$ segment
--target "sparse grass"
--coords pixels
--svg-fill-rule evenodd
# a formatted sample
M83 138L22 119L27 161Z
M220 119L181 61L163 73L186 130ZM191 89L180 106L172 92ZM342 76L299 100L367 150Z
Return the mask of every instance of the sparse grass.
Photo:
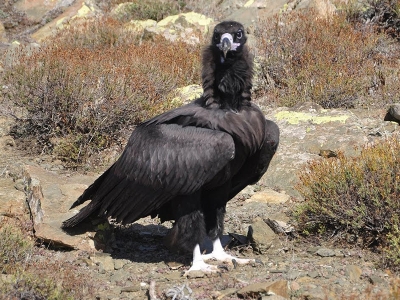
M19 118L13 131L13 135L21 140L33 141L26 146L40 153L51 153L71 167L84 165L88 157L92 156L104 149L121 143L120 131L173 107L180 104L169 102L174 96L174 89L199 81L200 69L200 47L177 42L171 43L160 37L156 42L144 41L139 45L134 43L134 36L130 39L118 39L121 31L121 24L112 20L106 19L95 24L89 22L66 30L49 45L44 45L39 51L21 58L20 63L5 71L4 84L8 86L5 99L23 109L23 117Z
M85 272L72 264L67 262L48 257L49 253L45 253L35 246L35 242L27 228L28 226L21 221L6 219L2 219L0 223L0 299L81 299L93 295L94 291L93 285Z
M295 215L301 232L306 235L318 235L325 239L331 239L333 235L341 242L359 243L366 247L383 248L386 255L384 264L398 270L400 266L399 220L400 208L400 171L399 167L400 149L400 140L396 136L385 141L364 147L358 157L347 157L340 153L337 158L323 159L310 162L305 170L300 172L300 181L296 188L306 200L299 204L295 211Z
M262 24L256 34L259 42L259 48L261 77L264 81L255 92L280 106L292 106L298 103L308 101L316 102L326 108L342 108L382 105L392 101L400 96L400 87L398 63L396 61L400 56L400 46L384 34L377 33L372 26L367 26L357 29L348 21L345 14L337 14L323 18L311 10L305 12L283 14Z
M159 21L166 17L170 15L174 15L180 13L184 7L184 1L178 1L168 0L164 1L154 0L135 0L131 1L119 0L113 0L109 2L110 8L114 8L113 12L113 16L117 19L121 21L138 20L144 20L151 19L157 21ZM118 3L121 5L117 8Z

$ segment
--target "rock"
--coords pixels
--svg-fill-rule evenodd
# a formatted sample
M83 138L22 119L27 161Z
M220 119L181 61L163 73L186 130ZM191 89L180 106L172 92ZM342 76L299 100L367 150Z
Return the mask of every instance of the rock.
M392 104L388 109L386 114L384 118L385 121L391 121L396 122L400 124L400 104Z
M290 225L285 222L277 220L273 220L268 218L269 219L265 219L266 224L276 233L278 234L281 233L290 233L295 231L294 227Z
M123 268L126 265L130 263L130 261L123 259L118 259L114 260L114 266L115 270L119 270Z
M205 277L206 274L202 271L198 270L192 270L194 271L187 272L184 274L188 277L186 278L192 279L197 278L201 278Z
M319 156L326 158L328 158L337 157L337 153L334 151L327 149L321 149L319 153Z
M372 275L368 276L369 281L373 284L376 285L382 284L384 281L384 279L379 276L375 275Z
M50 1L46 0L33 0L27 1L23 0L19 0L15 5L16 9L24 13L29 21L35 24L41 23L44 18L53 19L49 17L53 14L56 14L73 3L74 0L54 0Z
M325 19L331 16L335 13L336 13L336 7L331 1L327 0L308 0L304 1L300 1L299 5L296 8L297 10L302 9L306 9L313 8L317 13L319 18L321 18Z
M289 299L289 295L288 282L285 280L277 280L279 281L271 282L263 282L251 284L237 291L237 294L244 297L247 295L251 295L265 293L268 295L277 295L282 297L286 299Z
M41 42L55 34L58 30L62 29L69 23L74 20L79 19L93 17L102 15L102 12L96 7L95 1L89 0L76 0L69 6L65 8L64 12L43 26L32 34L32 38L38 42Z
M106 271L114 271L114 262L112 258L109 253L103 253L99 252L90 257L90 259L96 264L101 265L102 268Z
M249 227L247 237L250 242L255 250L261 253L265 252L267 250L272 246L276 239L276 235L272 229L259 217L254 219Z
M25 202L26 197L24 192L20 191L15 188L15 184L11 178L0 178L0 216L10 216L17 217L26 216L28 211Z
M331 257L335 256L335 251L331 249L323 248L321 248L319 249L314 253L322 257Z
M359 281L362 274L362 272L361 268L355 265L347 265L345 271L346 269L346 275L350 280L351 281L356 282L354 281Z
M113 8L112 9L109 14L112 17L115 19L122 21L128 20L132 15L132 11L136 9L137 9L137 3L131 2L125 2L117 5ZM154 21L155 23L157 22L155 21Z
M27 200L34 223L35 232L35 236L40 239L50 243L54 246L59 246L92 251L95 249L93 240L94 234L94 229L86 233L72 235L68 234L61 229L61 223L65 220L78 212L79 208L72 211L68 210L70 206L85 189L90 184L94 181L95 177L79 175L75 176L65 177L36 166L28 165L24 167L24 179L26 186L27 196Z
M262 186L278 188L279 190L283 190L289 195L297 198L302 197L294 187L299 181L298 175L300 170L304 169L307 162L313 159L320 159L320 150L327 149L336 152L342 151L346 156L351 156L358 155L362 146L369 142L378 141L396 130L391 128L388 132L384 124L393 125L378 119L384 114L384 110L378 110L373 113L377 115L372 117L364 110L358 110L324 109L318 112L318 109L312 110L299 111L286 108L265 109L266 117L277 123L281 131L281 135L280 144L277 152L271 162L268 171L261 179L258 184ZM378 132L379 134L370 135Z
M180 105L187 104L192 101L198 98L202 95L203 91L202 87L200 85L194 84L192 85L186 86L181 88L177 88L172 94L177 95L171 100L171 104L174 105Z
M189 12L187 13L182 13L177 15L169 16L162 20L158 22L156 26L152 26L144 28L144 38L155 38L156 35L160 35L164 36L167 40L174 41L182 41L186 43L193 44L199 43L199 36L204 36L209 32L210 28L214 23L213 19L207 17L203 15L193 12Z
M157 22L155 20L151 20L149 19L147 20L132 20L129 22L124 24L124 28L125 30L135 34L137 34L143 37L145 32L145 29L148 28L152 28L157 26Z
M287 272L286 277L286 279L290 281L296 280L296 279L301 277L304 276L304 272L302 272L298 270L295 270L291 269Z
M3 43L7 42L7 40L6 31L4 26L2 22L0 20L0 43L5 42Z
M248 199L247 198L246 202L255 202L262 203L277 204L284 203L290 199L290 196L284 193L277 192L271 189L266 189L264 190L256 193Z

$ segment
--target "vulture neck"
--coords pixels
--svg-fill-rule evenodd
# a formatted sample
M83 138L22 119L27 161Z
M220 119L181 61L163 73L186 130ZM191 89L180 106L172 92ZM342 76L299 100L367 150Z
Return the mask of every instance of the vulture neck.
M243 106L249 106L250 97L244 97L244 87L243 85L246 81L246 73L240 68L238 68L238 62L244 59L243 53L229 52L226 58L220 55L220 59L216 63L217 66L216 71L216 75L217 83L215 87L214 94L221 108L237 111ZM222 80L226 80L227 78L231 81L228 86L229 87L226 91L221 90L219 86Z

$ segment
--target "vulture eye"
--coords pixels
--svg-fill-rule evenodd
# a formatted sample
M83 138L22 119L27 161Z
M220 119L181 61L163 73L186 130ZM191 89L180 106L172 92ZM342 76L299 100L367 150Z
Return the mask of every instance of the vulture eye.
M241 39L243 35L243 34L242 30L239 30L236 34L237 39Z

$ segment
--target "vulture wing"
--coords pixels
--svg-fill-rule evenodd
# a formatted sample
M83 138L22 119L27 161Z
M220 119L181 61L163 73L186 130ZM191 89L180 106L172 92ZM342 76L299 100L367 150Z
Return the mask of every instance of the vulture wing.
M145 123L137 127L132 134L124 151L118 161L93 183L74 204L71 208L91 199L91 202L76 215L63 223L64 228L73 227L92 214L103 215L114 218L123 223L130 223L140 218L148 215L154 210L160 207L177 195L188 195L195 192L217 175L235 155L235 147L232 137L226 133L199 127L170 124Z

